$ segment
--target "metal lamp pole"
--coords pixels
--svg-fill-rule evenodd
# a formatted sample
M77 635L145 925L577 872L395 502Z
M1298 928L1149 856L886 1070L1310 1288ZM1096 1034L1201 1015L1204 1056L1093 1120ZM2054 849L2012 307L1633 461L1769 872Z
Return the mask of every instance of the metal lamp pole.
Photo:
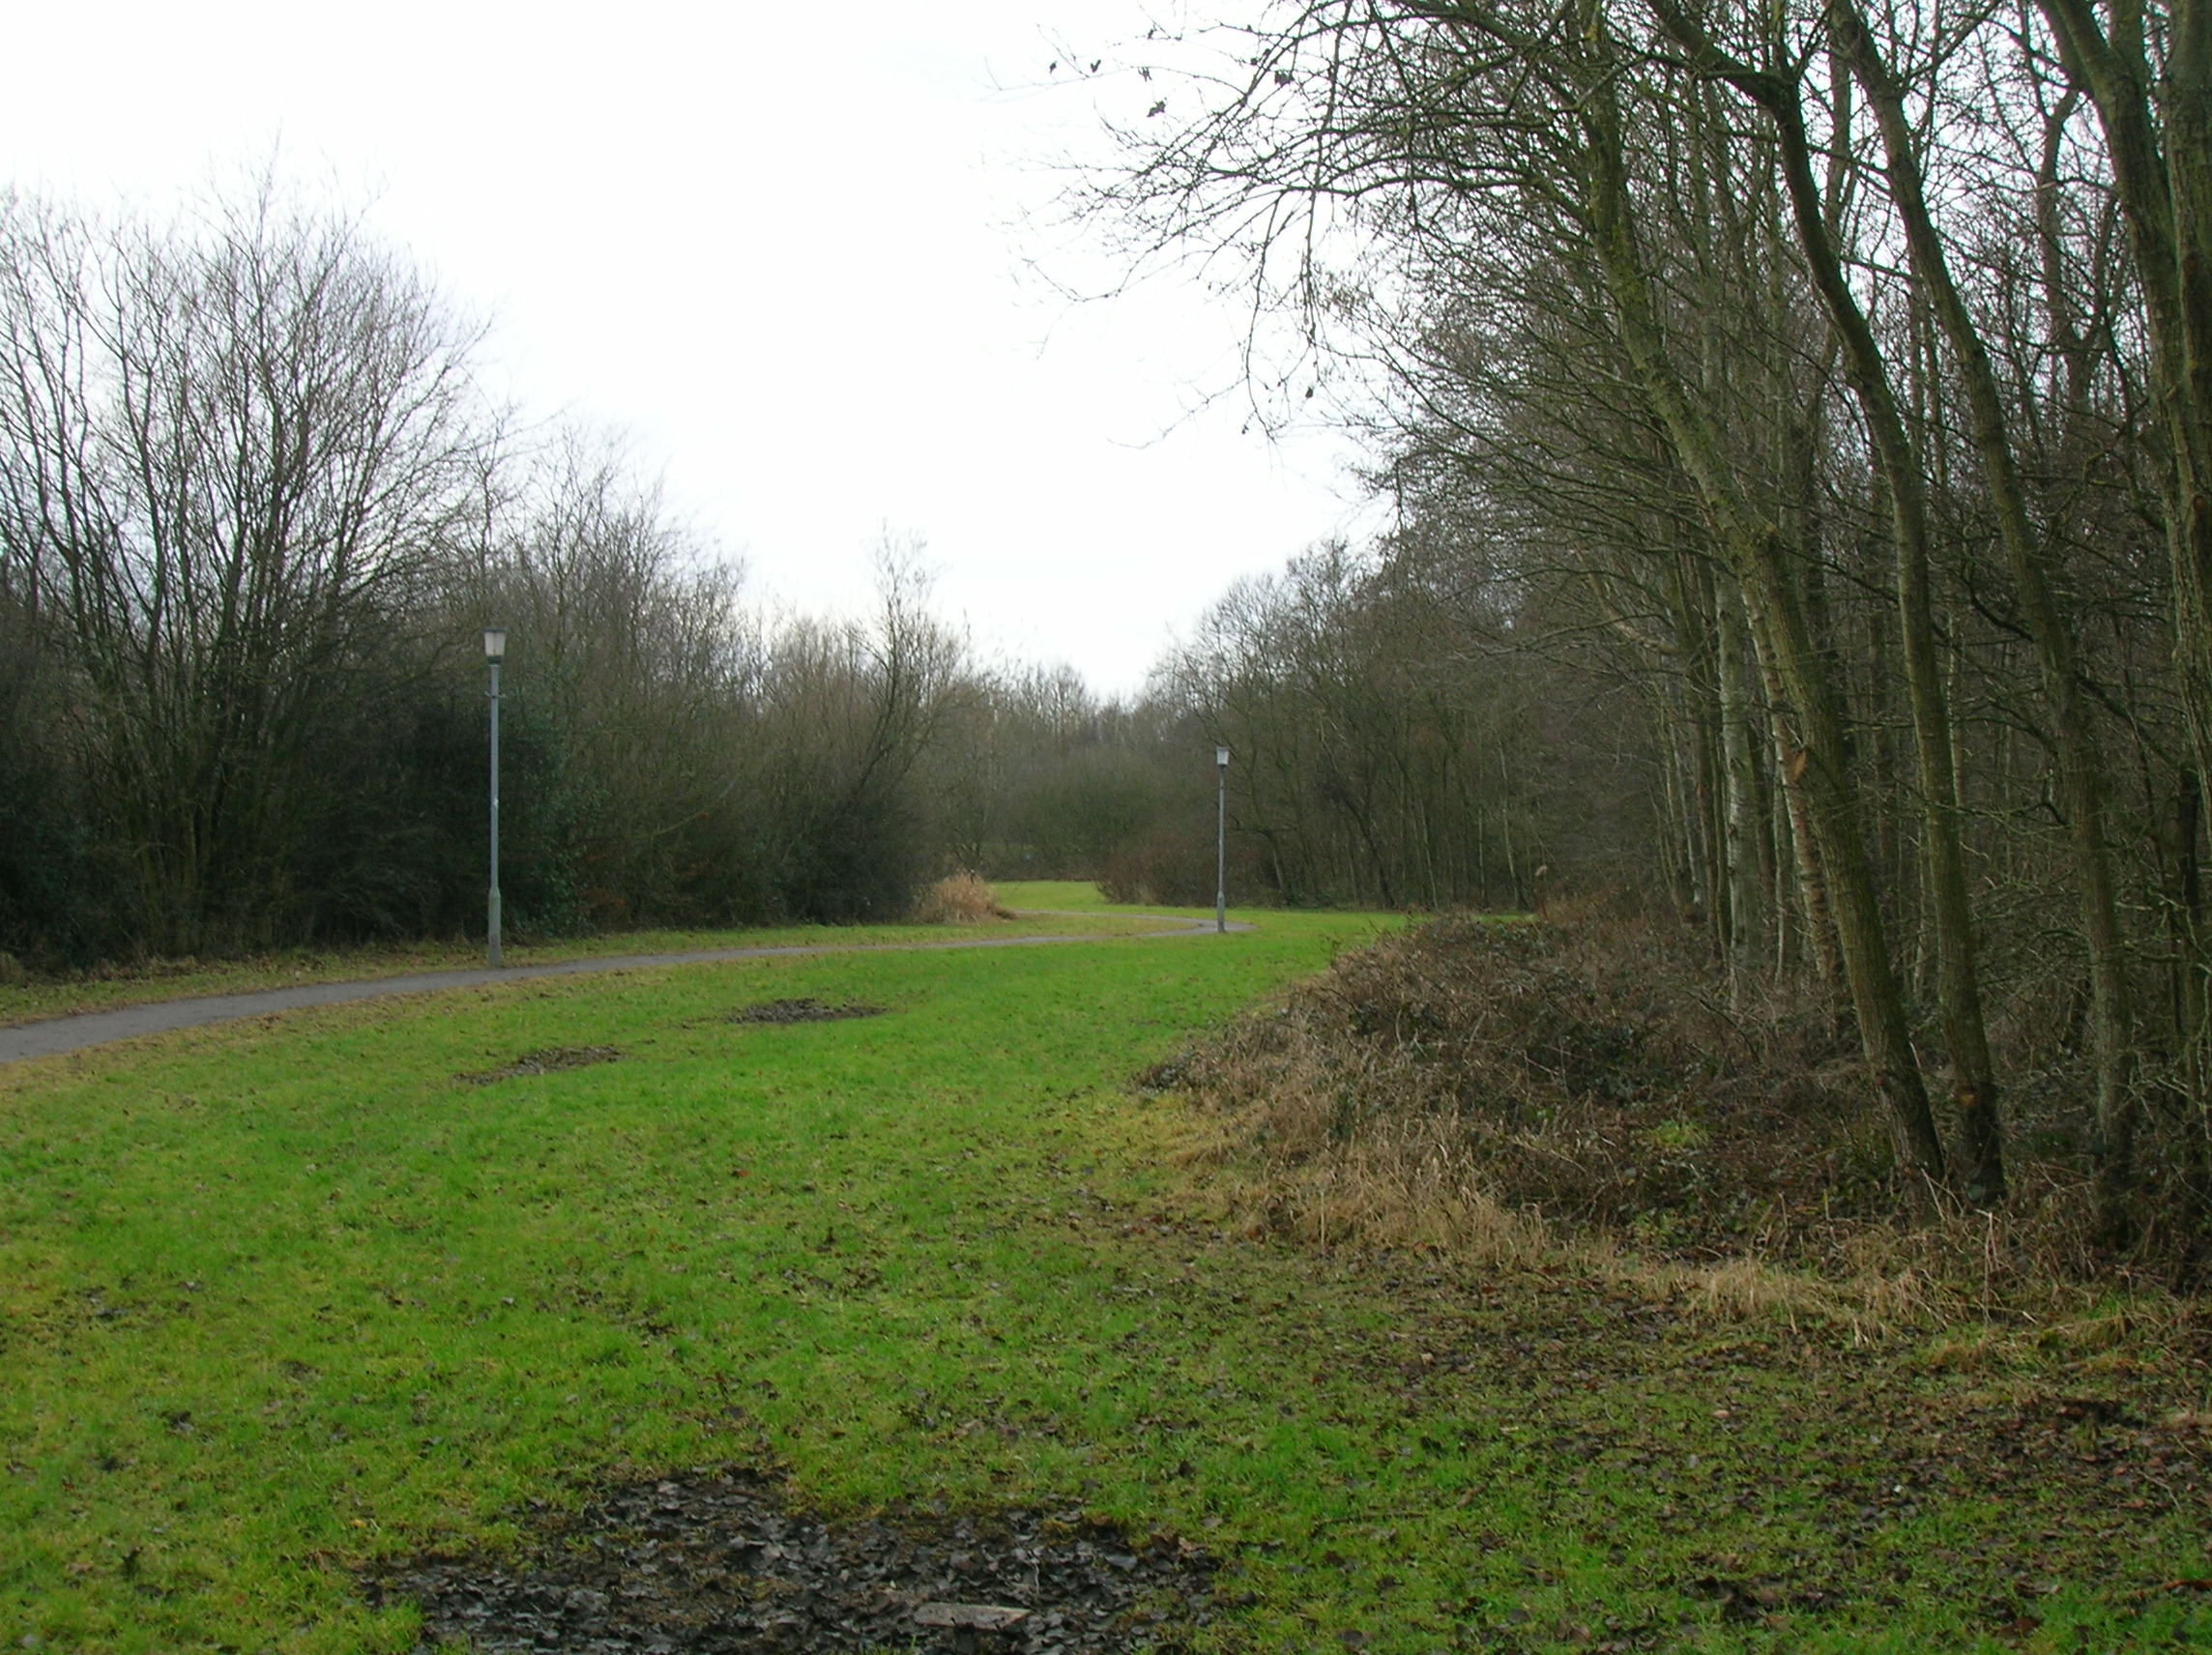
M1226 778L1231 750L1225 745L1217 745L1215 752L1218 777L1217 839L1217 896L1216 911L1217 932L1226 934Z
M489 667L490 769L489 805L489 862L490 874L487 910L488 962L493 969L502 966L502 921L499 867L500 674L506 644L506 630L488 627L483 634L484 653Z

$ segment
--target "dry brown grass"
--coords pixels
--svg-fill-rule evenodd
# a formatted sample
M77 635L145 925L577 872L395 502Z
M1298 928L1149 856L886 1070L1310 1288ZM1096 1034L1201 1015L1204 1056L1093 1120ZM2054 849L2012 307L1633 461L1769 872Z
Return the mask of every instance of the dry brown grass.
M976 924L1016 917L1012 912L1000 904L992 887L977 874L963 869L938 881L925 891L916 904L912 915L917 922L931 924Z
M1992 1320L2031 1327L2081 1316L2102 1294L2144 1288L2143 1261L2100 1256L2090 1238L2085 1170L2061 1158L2015 1155L2016 1198L1998 1214L1930 1203L1894 1175L1887 1135L1832 1015L1784 1000L1729 1006L1685 941L1646 919L1570 915L1528 923L1456 917L1414 928L1340 958L1329 972L1139 1080L1188 1100L1176 1153L1195 1176L1193 1192L1220 1220L1314 1246L1424 1248L1505 1265L1564 1263L1723 1317L1775 1316L1847 1325L1854 1336Z

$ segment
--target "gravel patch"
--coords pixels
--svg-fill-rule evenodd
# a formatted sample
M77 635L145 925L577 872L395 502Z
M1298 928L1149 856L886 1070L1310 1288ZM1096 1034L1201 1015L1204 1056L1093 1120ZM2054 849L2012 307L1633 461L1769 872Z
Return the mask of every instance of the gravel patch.
M426 1558L369 1582L371 1602L411 1597L424 1612L422 1655L458 1640L486 1655L552 1650L589 1655L736 1655L899 1650L1006 1655L1105 1655L1109 1652L1181 1650L1190 1632L1209 1619L1214 1560L1202 1550L1166 1534L1138 1537L1076 1512L1007 1511L981 1517L902 1512L834 1524L788 1507L776 1482L736 1466L702 1469L604 1489L577 1515L549 1521L516 1557Z

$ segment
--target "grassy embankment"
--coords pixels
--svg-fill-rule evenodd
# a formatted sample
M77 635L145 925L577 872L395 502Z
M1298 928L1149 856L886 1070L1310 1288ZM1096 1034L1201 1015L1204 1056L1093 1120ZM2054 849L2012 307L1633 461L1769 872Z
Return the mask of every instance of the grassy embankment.
M364 1608L353 1573L374 1559L502 1539L529 1499L568 1500L595 1473L774 1456L803 1499L844 1510L926 1492L959 1506L1059 1502L1199 1538L1232 1562L1224 1592L1250 1597L1209 1639L1251 1650L1583 1646L1841 1649L2143 1647L2208 1634L2188 1594L2154 1589L2205 1569L2201 1542L2146 1485L2124 1528L2085 1518L2076 1482L1966 1487L1886 1447L2030 1375L1954 1374L1909 1350L1840 1350L1781 1324L1713 1324L1557 1273L1472 1280L1414 1261L1336 1261L1172 1223L1179 1101L1132 1098L1123 1079L1193 1031L1311 969L1373 921L1269 914L1253 934L1051 948L823 956L529 983L194 1031L0 1073L0 1629L54 1648L404 1650L416 1636L411 1610ZM802 994L890 1006L878 1018L783 1029L730 1025L731 1006ZM619 1046L622 1061L480 1086L455 1079L546 1047Z

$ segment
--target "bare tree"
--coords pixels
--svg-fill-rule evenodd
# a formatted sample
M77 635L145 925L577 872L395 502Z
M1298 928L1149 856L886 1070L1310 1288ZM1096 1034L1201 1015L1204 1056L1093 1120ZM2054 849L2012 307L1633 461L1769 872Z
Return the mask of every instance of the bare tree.
M315 817L309 787L318 738L384 640L384 620L412 600L446 543L470 521L470 479L492 434L467 369L476 335L419 275L349 222L304 210L267 184L171 229L131 220L102 227L27 199L12 202L0 229L0 550L82 684L71 728L122 842L142 935L149 945L181 953L267 939L282 903L286 857Z

